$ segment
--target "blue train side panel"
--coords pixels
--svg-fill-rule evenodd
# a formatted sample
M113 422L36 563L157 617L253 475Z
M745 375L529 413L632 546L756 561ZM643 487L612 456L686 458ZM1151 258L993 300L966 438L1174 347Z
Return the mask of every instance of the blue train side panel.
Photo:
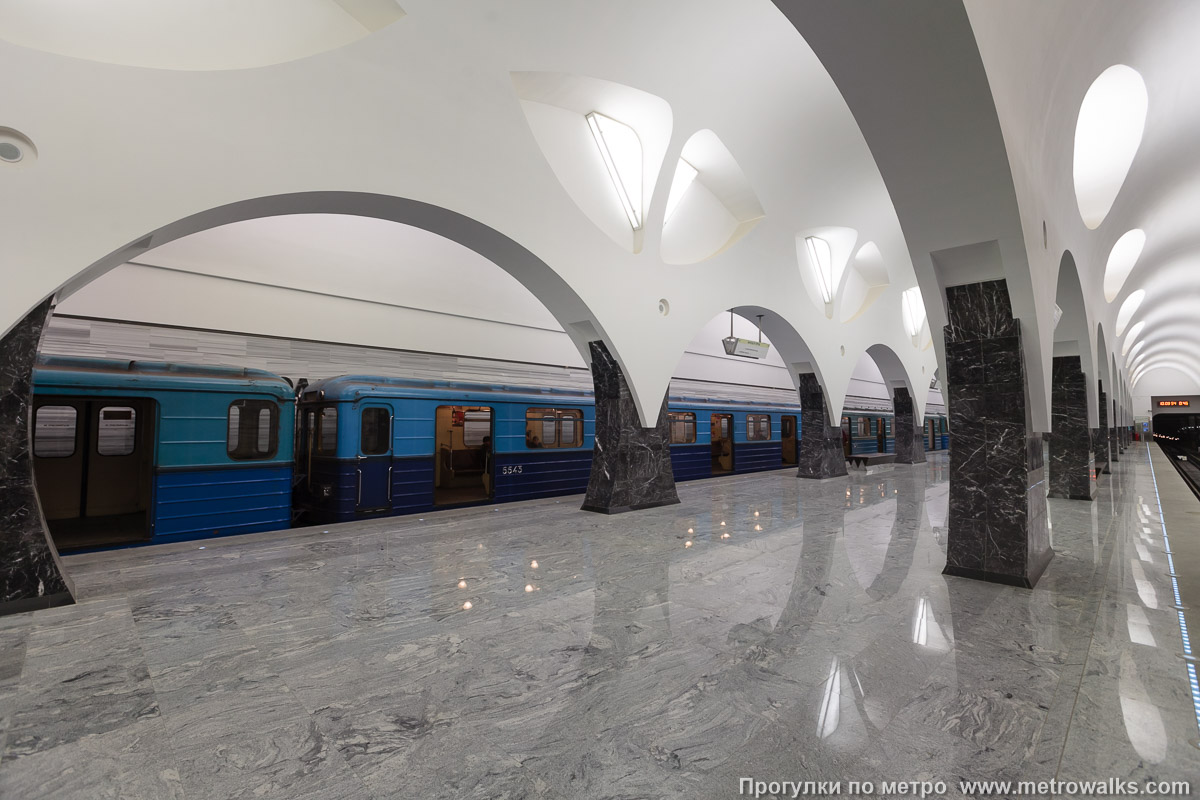
M712 477L712 465L711 446L708 442L703 444L679 444L671 446L671 459L675 482L692 480Z
M260 468L250 468L160 471L156 477L156 503L154 507L154 541L172 541L289 528L291 516L291 466L274 466Z
M569 449L537 449L523 452L497 453L495 457L494 498L495 502L505 502L580 493L586 492L591 470L592 454L591 450Z
M755 442L734 442L734 472L738 474L783 468L782 457L782 443L776 439L767 441Z
M434 488L432 478L435 458L431 455L394 458L392 464L392 513L398 514L423 512L432 509L434 505Z

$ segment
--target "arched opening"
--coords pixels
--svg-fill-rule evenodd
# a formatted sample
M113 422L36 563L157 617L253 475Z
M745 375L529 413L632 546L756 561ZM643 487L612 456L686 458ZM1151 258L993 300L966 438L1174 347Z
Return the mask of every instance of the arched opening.
M1052 371L1051 412L1051 428L1047 443L1050 495L1054 497L1091 500L1095 494L1094 460L1090 420L1095 414L1095 394L1088 376L1094 373L1086 307L1076 265L1071 252L1065 251L1060 261L1057 286Z
M145 285L120 271L140 259L153 260L154 248L177 243L188 236L256 220L277 220L294 215L330 215L345 219L376 220L407 229L417 240L451 242L453 246L502 272L509 288L528 295L544 308L553 324L516 326L536 336L558 337L560 355L565 341L573 343L566 349L580 370L587 364L588 342L604 341L599 327L575 292L546 264L517 243L497 231L464 216L433 205L391 196L343 192L316 192L258 198L204 211L163 227L90 265L57 292L56 297L69 307L73 295L85 300L86 286L111 273L112 287L129 292L145 292ZM38 595L44 597L52 593L69 601L69 581L62 578L55 545L38 514L30 514L22 522L22 530L12 532L30 552L21 556L47 573L37 575ZM106 425L134 429L134 423L157 418L154 409L127 402L112 402L76 409L75 420L96 417L90 433L84 426L72 429L77 451L105 454L103 441L95 445L97 430L102 438ZM51 308L49 299L28 315L6 338L6 349L27 375L31 372L42 326ZM247 275L202 275L200 270L181 268L163 270L191 286L196 280L231 281L245 291L274 290L276 303L283 297L294 298L298 290L287 285L287 264L272 278L259 280ZM346 314L347 305L356 303L395 310L394 304L380 303L377 298L347 295L308 286L299 294L335 301L325 314ZM483 476L495 472L494 458L485 458L480 478L488 498L499 489ZM170 492L153 489L138 493L137 503L165 502ZM281 443L292 435L282 414L269 423ZM282 308L260 307L264 315L273 314L286 331L289 309L284 302ZM287 467L290 459L271 437L269 447L263 450L279 456L280 469ZM32 480L27 483L24 501L31 509L40 507ZM130 443L155 435L148 427L130 435ZM156 463L140 463L139 469L158 475ZM155 271L155 266L133 264L133 271ZM326 271L336 276L339 266L333 258ZM90 515L70 508L65 514L84 518ZM7 463L28 463L17 452ZM25 450L24 437L14 437L15 447ZM142 509L147 520L152 519L153 510ZM183 259L186 253L177 250L172 257ZM41 421L50 420L53 414L45 413ZM345 243L347 250L353 250L353 241ZM490 435L480 447L489 447ZM309 311L304 309L297 315L303 318ZM125 449L110 455L126 455ZM514 361L525 357L516 352Z
M1096 464L1094 474L1109 474L1111 470L1111 457L1109 441L1110 414L1108 410L1108 400L1112 385L1110 366L1110 344L1107 340L1102 322L1096 325L1096 375L1094 381L1096 388L1097 404L1096 427L1092 428L1092 445Z
M924 420L925 397L913 385L898 355L886 344L874 344L860 355L848 390L842 420L844 450L853 463L870 468L876 462L920 463L925 461Z
M677 480L797 466L803 456L802 404L796 400L800 373L814 373L812 353L792 326L772 310L755 306L743 306L717 313L698 331L679 359L671 384L672 462ZM829 413L821 402L822 418Z

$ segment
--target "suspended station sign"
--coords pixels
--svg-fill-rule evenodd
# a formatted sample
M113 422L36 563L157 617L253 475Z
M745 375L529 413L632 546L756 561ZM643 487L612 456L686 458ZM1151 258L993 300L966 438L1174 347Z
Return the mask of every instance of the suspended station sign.
M728 355L759 359L766 358L769 350L770 344L734 337L726 337L722 341L725 350Z

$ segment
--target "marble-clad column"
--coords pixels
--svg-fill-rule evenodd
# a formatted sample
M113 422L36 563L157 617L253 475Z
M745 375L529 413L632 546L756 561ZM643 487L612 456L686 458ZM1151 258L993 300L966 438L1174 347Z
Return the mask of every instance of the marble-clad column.
M591 369L594 383L596 423L592 466L583 510L610 514L679 503L672 470L667 412L667 399L664 395L656 427L643 428L626 380L619 366L602 341L589 342L592 361Z
M1050 446L1049 483L1051 497L1071 499L1090 500L1095 499L1096 489L1091 431L1088 424L1086 375L1082 372L1080 356L1065 356L1053 358L1052 379L1052 435L1049 442Z
M47 299L24 318L0 341L0 615L73 603L74 586L63 570L45 523L33 480L30 447L31 376L43 329L51 309L51 300Z
M906 387L898 387L893 392L895 454L897 463L907 464L926 463L923 430L923 425L916 419L914 402Z
M1006 282L999 280L946 288L948 324L945 328L947 403L954 444L950 451L949 523L946 574L1030 587L1036 583L1053 556L1048 533L1042 435L1027 430L1025 373L1019 322L1013 318Z
M1108 427L1107 396L1103 389L1103 381L1098 380L1098 427L1093 432L1093 447L1099 472L1106 474L1111 474L1111 453L1110 440L1108 434Z
M798 477L821 479L847 475L846 464L840 425L829 425L823 391L814 373L799 374L799 394L801 407L800 438L797 456Z
M1119 462L1119 455L1121 448L1118 440L1117 431L1119 424L1118 410L1115 400L1112 400L1112 415L1107 432L1110 446L1109 451L1110 458L1112 462Z

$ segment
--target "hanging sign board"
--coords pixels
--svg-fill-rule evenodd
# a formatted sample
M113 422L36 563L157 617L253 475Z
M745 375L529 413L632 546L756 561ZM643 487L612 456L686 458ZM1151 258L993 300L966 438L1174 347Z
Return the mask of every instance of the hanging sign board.
M732 337L726 337L722 342L725 350L728 355L759 359L767 358L770 344Z

